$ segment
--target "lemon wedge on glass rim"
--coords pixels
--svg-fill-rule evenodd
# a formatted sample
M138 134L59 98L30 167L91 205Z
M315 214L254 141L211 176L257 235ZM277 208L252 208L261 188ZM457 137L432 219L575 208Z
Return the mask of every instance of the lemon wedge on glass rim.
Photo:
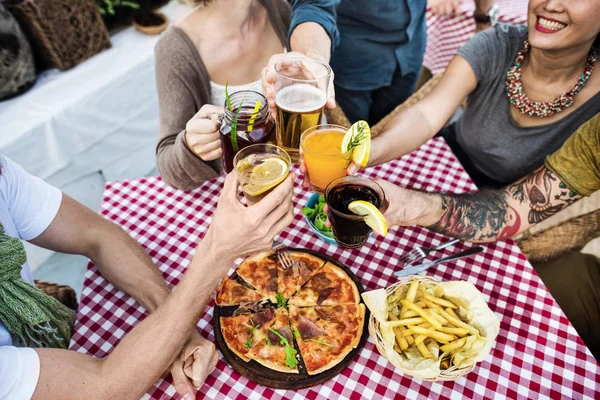
M276 186L283 181L287 177L289 170L288 164L282 159L278 157L266 158L261 164L254 167L249 175L249 183L243 186L245 193L251 196L256 196L261 194Z
M362 167L366 166L368 163L371 144L371 135L370 128L367 122L363 120L360 120L355 123L349 128L344 137L342 142L341 149L342 154L352 150L352 159L354 163Z
M376 206L369 202L361 200L351 202L348 206L348 209L355 214L360 215L365 217L364 222L376 232L380 235L384 236L387 234L388 228L387 221L383 215Z

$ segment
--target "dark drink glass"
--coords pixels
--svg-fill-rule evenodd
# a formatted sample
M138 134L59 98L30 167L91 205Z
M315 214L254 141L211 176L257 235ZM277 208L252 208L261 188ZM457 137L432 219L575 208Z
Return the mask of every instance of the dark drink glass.
M228 173L234 169L234 158L238 151L253 144L275 143L275 124L273 120L270 116L267 100L263 95L257 92L249 90L243 90L230 95L231 109L224 105L224 113L220 130L221 145L223 153L222 159L225 172ZM235 124L236 130L235 137L231 133Z
M335 239L340 246L347 248L357 248L362 246L368 238L372 230L364 221L364 216L357 215L348 210L348 206L352 201L361 200L370 202L383 212L382 209L386 203L384 191L375 181L366 178L353 176L348 176L333 180L327 187L325 191L325 197L328 207L328 217L331 223Z

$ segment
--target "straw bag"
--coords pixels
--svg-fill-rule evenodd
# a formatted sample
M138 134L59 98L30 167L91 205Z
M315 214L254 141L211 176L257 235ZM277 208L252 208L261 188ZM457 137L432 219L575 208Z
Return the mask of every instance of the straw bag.
M102 20L94 0L8 0L3 3L17 18L28 35L33 46L39 69L43 69L56 67L61 70L67 70L111 46L109 35Z
M466 375L472 371L477 363L459 368L453 365L446 369L441 369L438 376L432 379L419 377L426 381L451 381L456 380ZM373 312L371 312L368 327L369 332L379 352L385 357L387 353L385 342L380 329L380 324L375 317ZM428 283L439 284L440 281L428 276L412 275L404 278L385 289L388 297L394 293L399 286L409 286L412 281L417 280L423 283ZM395 367L401 370L406 374L411 375L410 371L405 370L402 365L397 365L392 359L388 359ZM493 336L494 341L497 332Z

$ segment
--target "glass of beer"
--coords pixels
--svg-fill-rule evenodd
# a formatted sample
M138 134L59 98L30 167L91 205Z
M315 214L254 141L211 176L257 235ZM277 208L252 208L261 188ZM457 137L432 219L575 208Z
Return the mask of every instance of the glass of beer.
M328 207L328 218L332 225L332 229L336 240L339 245L345 248L357 248L362 246L367 240L372 230L364 221L364 216L357 215L348 210L348 205L354 201L359 200L367 201L375 206L383 213L387 207L385 194L381 186L371 179L355 176L346 176L330 182L325 191L325 197Z
M277 78L275 89L276 93L275 98L277 113L277 144L289 153L293 162L298 163L301 134L307 129L320 123L324 106L327 100L332 71L328 65L318 61L305 58L297 58L280 61L275 67Z
M252 205L257 203L269 193L288 176L291 161L289 156L286 151L274 145L268 144L256 144L245 147L236 154L233 161L238 179L246 198L248 205Z
M317 125L306 130L301 137L301 146L304 159L312 187L316 191L320 194L324 193L325 189L330 182L338 178L346 176L346 171L350 163L352 152L341 153L342 142L348 129L341 126L330 124L323 125Z

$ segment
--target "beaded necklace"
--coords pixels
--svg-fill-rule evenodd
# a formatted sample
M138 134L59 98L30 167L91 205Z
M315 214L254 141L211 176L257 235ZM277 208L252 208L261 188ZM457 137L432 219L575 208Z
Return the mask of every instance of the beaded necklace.
M530 42L526 39L523 44L516 57L511 68L507 72L505 84L506 84L506 92L512 105L513 105L523 114L542 118L549 117L573 105L575 96L585 85L591 75L597 60L597 51L593 46L590 50L584 70L574 87L570 90L560 95L552 101L539 102L530 100L527 95L523 90L521 65L526 53L530 50Z

